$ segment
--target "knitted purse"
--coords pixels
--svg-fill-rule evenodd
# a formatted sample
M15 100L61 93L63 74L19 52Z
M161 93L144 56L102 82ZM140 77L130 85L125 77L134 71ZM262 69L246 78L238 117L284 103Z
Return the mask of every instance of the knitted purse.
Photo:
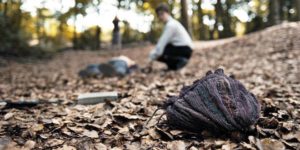
M199 131L206 129L213 131L247 131L251 125L255 124L259 117L260 109L260 104L252 93L248 92L240 82L232 78L225 75L223 69L217 69L214 73L209 71L204 78L196 81L191 85L183 88L178 96L169 98L164 105L164 109L166 110L167 122L171 125L181 129L195 131Z

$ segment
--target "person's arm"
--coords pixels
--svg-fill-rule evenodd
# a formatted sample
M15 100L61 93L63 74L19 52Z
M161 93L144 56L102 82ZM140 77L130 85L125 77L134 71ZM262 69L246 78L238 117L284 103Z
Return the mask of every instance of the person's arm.
M174 26L173 28L172 24L167 24L163 32L163 33L160 38L154 50L152 50L150 54L150 58L151 60L155 60L160 56L162 55L165 47L169 42L171 38L174 34Z

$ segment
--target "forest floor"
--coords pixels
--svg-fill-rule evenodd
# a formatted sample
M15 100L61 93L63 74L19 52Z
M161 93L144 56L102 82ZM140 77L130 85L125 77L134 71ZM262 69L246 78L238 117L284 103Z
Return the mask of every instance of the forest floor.
M193 56L187 67L177 72L162 72L163 64L156 63L153 71L149 73L137 72L123 78L98 78L82 79L76 74L87 65L104 62L114 56L125 55L137 61L142 67L146 65L148 53L153 46L140 47L115 51L69 51L58 54L54 59L23 63L2 59L0 69L0 99L22 100L38 99L44 102L60 100L62 104L43 104L30 108L0 108L0 149L62 149L66 150L77 149L173 149L275 149L300 149L300 33L300 23L287 23L276 26L239 38L214 42L197 42ZM148 125L144 126L146 121L163 101L170 95L177 95L181 88L204 76L208 70L214 70L220 67L224 68L226 74L232 74L245 85L248 90L255 94L262 106L261 117L256 125L255 134L247 135L245 139L236 139L226 135L222 136L215 136L206 131L196 134L173 129L166 126L156 126L157 121L163 110L159 111ZM88 106L76 105L75 101L79 93L94 92L101 91L116 91L128 96L117 101Z

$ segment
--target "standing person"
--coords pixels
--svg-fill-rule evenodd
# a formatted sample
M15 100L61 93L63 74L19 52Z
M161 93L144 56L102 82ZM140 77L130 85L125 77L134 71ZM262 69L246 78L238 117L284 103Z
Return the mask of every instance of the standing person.
M113 48L121 49L121 37L119 23L120 21L117 16L116 16L113 21L114 28L113 31L112 44Z
M190 36L186 30L181 23L174 19L172 17L170 14L168 5L164 4L160 4L156 9L157 17L158 15L159 20L166 24L165 25L165 26L162 34L154 50L152 50L149 56L151 62L156 60L162 62L166 64L168 68L168 70L178 70L184 67L188 62L191 57L192 53L192 40Z

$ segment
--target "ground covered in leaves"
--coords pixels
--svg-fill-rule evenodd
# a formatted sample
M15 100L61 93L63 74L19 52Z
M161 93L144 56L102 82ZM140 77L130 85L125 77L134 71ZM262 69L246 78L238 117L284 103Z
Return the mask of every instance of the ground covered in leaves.
M32 108L0 108L0 149L62 149L66 150L77 149L192 149L300 149L300 27L300 23L289 23L277 26L230 41L218 46L212 46L206 47L196 46L191 62L186 68L178 72L162 72L163 65L155 63L155 69L150 73L137 72L123 78L101 78L82 79L77 76L77 72L88 64L104 62L113 56L124 54L140 63L142 67L146 64L148 52L152 49L151 45L140 48L135 48L109 52L71 51L62 53L50 60L26 62L22 63L1 58L0 65L0 99L21 100L39 99L44 103ZM257 123L255 131L249 135L213 135L206 131L196 134L174 129L164 124L165 117L162 118L161 123L156 124L163 111L159 111L146 127L146 121L168 96L177 94L184 85L189 85L195 80L203 77L208 70L213 70L220 67L224 69L226 74L232 74L257 96L262 105L261 117ZM118 91L124 96L117 101L88 106L76 105L76 98L79 93L94 92L101 91Z

